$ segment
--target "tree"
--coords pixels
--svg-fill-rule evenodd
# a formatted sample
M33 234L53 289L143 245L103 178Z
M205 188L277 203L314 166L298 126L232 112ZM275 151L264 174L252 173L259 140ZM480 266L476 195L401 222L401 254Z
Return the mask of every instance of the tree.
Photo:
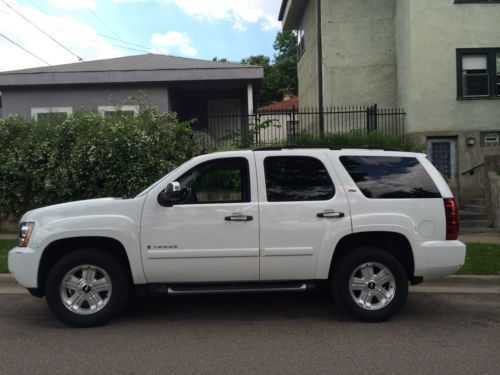
M258 105L261 106L282 100L284 91L286 90L296 94L298 89L297 66L296 37L296 33L284 31L278 33L273 44L275 51L273 62L268 56L260 55L253 55L240 61L241 64L258 65L263 67L264 75ZM221 62L231 62L224 58L219 58L215 57L211 60Z
M294 32L278 32L273 47L277 52L274 56L274 63L273 67L274 79L274 87L281 87L281 90L287 89L297 94L298 87L297 66L297 58L296 35Z
M297 69L296 36L294 32L278 32L273 47L276 51L273 62L271 62L269 57L261 55L251 56L240 61L245 64L258 65L264 67L264 78L262 84L258 106L261 106L282 100L284 91L287 90L296 93L298 88Z

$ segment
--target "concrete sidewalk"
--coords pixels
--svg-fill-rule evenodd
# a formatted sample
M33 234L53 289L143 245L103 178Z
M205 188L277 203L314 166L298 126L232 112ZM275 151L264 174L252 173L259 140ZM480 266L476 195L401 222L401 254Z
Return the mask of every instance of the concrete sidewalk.
M419 285L410 287L410 293L435 293L458 294L500 294L500 276L449 276L439 280L426 282ZM24 288L19 286L15 279L9 274L0 274L0 294L26 294L29 292Z

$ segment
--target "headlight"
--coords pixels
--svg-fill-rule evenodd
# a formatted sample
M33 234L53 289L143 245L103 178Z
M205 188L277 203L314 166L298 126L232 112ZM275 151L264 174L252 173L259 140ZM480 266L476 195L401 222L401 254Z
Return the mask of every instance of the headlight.
M18 246L21 247L25 247L27 246L35 223L31 222L22 222L24 223L20 223L19 227L18 238Z

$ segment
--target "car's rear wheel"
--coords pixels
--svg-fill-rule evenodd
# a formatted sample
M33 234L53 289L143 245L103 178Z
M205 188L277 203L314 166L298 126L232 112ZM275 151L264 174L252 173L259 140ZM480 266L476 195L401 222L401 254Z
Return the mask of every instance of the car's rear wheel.
M378 248L372 247L364 247L355 250L343 258L334 269L332 288L336 302L353 317L362 321L385 321L397 313L405 303L408 293L408 277L406 271L400 262L390 254Z
M107 322L120 311L126 302L129 292L129 283L127 275L120 262L110 255L101 250L95 249L82 249L70 253L58 261L51 270L48 276L45 288L46 297L49 308L60 320L69 325L79 327L87 327L100 325Z

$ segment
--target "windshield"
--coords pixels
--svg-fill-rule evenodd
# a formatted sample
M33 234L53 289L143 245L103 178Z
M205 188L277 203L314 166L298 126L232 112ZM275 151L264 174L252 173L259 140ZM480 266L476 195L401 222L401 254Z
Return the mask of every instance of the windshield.
M136 196L135 198L139 198L147 194L151 190L163 182L169 176L176 171L179 167L178 167L174 169L166 175L148 187Z

